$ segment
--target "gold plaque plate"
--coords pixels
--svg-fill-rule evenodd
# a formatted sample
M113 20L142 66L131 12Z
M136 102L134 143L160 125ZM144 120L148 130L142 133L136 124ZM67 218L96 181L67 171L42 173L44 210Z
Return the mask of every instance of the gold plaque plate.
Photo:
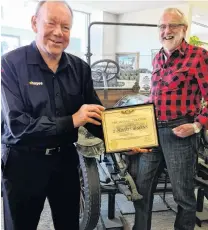
M105 144L106 152L109 153L117 152L128 151L135 147L144 148L150 148L158 146L158 135L156 121L155 113L154 104L142 104L132 106L116 108L107 109L102 112L102 123L104 135Z

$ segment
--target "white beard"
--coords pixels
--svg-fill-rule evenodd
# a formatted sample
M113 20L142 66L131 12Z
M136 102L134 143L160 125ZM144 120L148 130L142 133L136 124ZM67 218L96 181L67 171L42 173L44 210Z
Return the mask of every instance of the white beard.
M163 40L163 47L165 50L170 52L174 50L179 46L181 42L184 37L184 33L182 32L179 34L175 35L173 39L169 40Z

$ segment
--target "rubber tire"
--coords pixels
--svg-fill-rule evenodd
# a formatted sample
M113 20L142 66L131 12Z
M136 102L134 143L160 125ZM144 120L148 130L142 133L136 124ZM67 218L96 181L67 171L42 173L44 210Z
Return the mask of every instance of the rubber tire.
M80 221L80 230L92 230L96 227L99 220L101 204L101 195L100 182L98 170L96 160L95 158L87 158L79 154L80 164L80 168L82 172L82 174L84 185L84 200L85 204L83 217Z

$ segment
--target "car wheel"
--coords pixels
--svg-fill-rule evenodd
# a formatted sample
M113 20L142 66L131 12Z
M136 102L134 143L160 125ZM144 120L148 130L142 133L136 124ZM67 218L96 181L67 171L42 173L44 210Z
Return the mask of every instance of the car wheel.
M95 158L87 158L79 154L80 164L80 183L81 187L80 192L80 230L93 230L97 225L99 218L100 214L101 198L101 193L99 175L96 160Z

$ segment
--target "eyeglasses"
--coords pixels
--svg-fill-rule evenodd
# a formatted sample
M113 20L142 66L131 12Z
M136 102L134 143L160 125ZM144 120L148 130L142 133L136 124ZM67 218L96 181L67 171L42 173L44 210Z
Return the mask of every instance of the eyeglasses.
M186 26L183 24L166 24L168 25L164 24L160 24L162 25L158 25L158 28L162 31L163 31L168 27L170 28L168 29L174 30L180 27L181 26Z

